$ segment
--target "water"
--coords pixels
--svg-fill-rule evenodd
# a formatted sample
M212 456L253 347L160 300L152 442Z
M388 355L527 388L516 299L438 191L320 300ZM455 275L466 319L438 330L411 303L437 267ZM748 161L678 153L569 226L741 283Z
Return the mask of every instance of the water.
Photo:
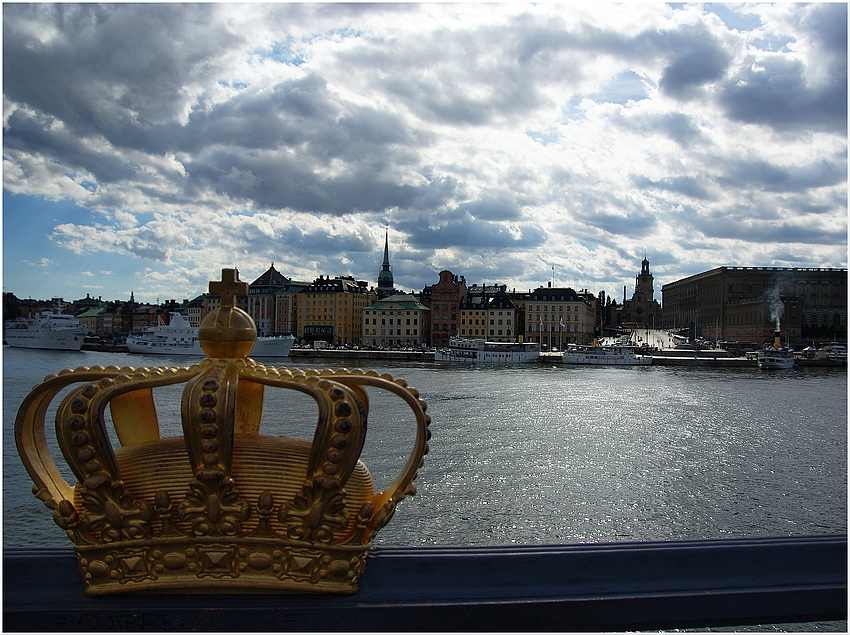
M603 368L544 366L489 368L462 368L430 363L405 363L368 366L365 360L314 363L291 360L263 362L309 369L358 365L402 377L420 390L433 420L431 450L416 480L419 494L401 503L394 518L375 540L378 545L485 545L602 542L843 533L847 531L847 376L845 370L808 368L783 371L665 367ZM27 392L46 375L65 367L102 365L135 366L190 365L190 359L107 353L65 353L3 348L4 459L3 478L4 546L68 546L68 542L48 511L30 492L31 483L17 455L13 437L14 414ZM371 409L364 460L381 489L389 485L406 460L412 442L413 418L397 398L370 391ZM268 390L262 431L310 438L318 414L312 400L302 394L271 395ZM157 399L165 437L179 433L179 388ZM53 430L52 411L47 418L48 436Z

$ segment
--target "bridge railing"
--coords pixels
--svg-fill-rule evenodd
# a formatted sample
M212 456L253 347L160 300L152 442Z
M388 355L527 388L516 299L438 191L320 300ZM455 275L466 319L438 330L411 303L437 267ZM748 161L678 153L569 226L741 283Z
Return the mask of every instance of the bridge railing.
M553 546L373 548L356 594L348 596L205 594L120 595L86 598L71 549L8 549L4 551L4 631L202 630L207 631L534 631L616 631L843 620L847 618L847 535Z

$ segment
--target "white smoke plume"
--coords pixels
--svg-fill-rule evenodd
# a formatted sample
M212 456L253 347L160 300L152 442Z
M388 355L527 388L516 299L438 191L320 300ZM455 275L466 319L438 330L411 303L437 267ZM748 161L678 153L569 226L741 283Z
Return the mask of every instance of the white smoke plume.
M777 332L780 331L780 322L784 315L784 304L780 297L780 290L778 286L775 286L768 289L766 296L769 304L771 321L775 322Z

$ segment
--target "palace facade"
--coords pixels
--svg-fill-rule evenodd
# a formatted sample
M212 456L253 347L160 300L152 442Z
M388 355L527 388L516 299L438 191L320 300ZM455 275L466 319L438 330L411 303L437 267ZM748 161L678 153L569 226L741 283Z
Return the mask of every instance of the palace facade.
M797 341L811 337L822 327L847 331L847 269L754 267L727 267L723 266L662 286L663 314L662 327L673 330L688 328L697 336L718 340L754 342L759 345L773 341L775 329L779 326L782 337Z

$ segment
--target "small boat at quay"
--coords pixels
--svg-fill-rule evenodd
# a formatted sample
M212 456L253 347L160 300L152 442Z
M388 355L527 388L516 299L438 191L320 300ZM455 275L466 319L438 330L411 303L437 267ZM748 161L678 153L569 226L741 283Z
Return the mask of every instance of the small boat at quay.
M757 360L759 368L765 369L780 370L793 368L795 361L793 351L786 349L768 349L757 353Z
M609 346L571 345L563 354L563 364L597 365L650 365L652 361L652 356L637 354L634 347L628 346Z
M764 369L780 370L793 368L795 361L793 351L788 348L782 347L778 321L777 323L773 349L769 348L758 352L757 357L758 367Z
M45 311L33 319L22 319L6 322L5 326L4 339L9 346L15 347L37 349L80 351L88 331L74 316L51 311Z
M192 327L180 313L170 312L168 324L159 316L157 325L147 328L140 334L127 336L126 345L129 352L134 353L204 356L205 354L198 339L198 328ZM272 337L258 337L249 357L287 357L294 341L293 335Z
M482 339L451 338L448 347L439 348L435 350L434 361L470 363L527 363L536 362L540 355L540 343L521 343L486 341Z

